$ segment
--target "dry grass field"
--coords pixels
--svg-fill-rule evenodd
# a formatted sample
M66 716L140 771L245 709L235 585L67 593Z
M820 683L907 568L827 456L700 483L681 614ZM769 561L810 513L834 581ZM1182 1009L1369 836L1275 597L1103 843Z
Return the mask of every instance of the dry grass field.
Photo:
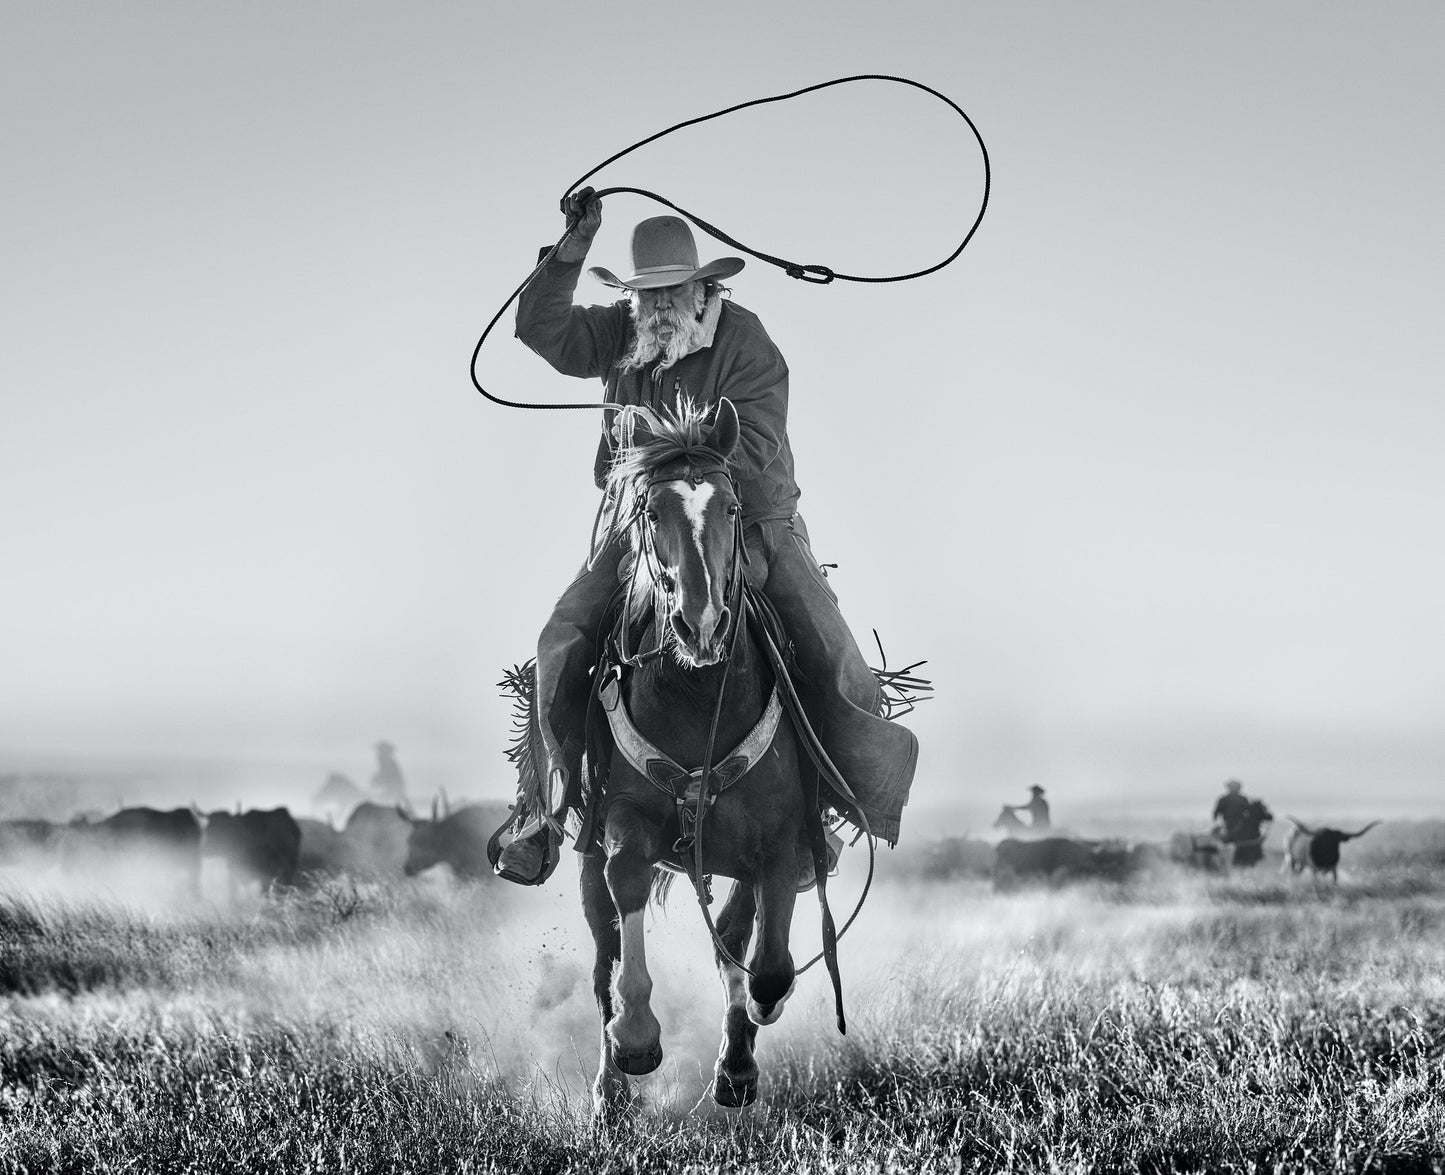
M721 1111L705 1099L722 1002L693 899L681 886L655 920L650 948L667 1060L639 1084L638 1112L623 1128L601 1135L587 1125L598 1028L589 990L590 948L566 865L544 890L456 884L443 875L356 890L343 882L278 900L172 908L111 877L103 890L56 892L42 876L7 877L0 905L0 1171L1182 1171L1445 1171L1445 883L1438 826L1393 826L1349 855L1337 889L1259 869L1224 879L1171 869L1121 885L1100 882L995 895L983 877L918 879L902 859L880 875L860 921L841 944L849 1034L837 1035L822 967L805 975L780 1024L759 1034L762 1098L750 1111ZM797 954L817 943L813 901L798 903ZM839 913L861 882L852 858L834 892Z

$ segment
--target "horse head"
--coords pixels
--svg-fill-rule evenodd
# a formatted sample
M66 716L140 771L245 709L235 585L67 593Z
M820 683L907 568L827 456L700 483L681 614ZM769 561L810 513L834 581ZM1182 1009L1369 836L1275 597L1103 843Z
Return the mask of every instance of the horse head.
M999 815L993 823L993 827L997 829L1015 829L1024 828L1025 824L1014 812L1011 806L1004 805Z
M740 430L736 410L728 399L721 399L714 414L684 402L675 416L641 417L632 422L630 443L621 453L612 477L626 477L637 502L631 539L638 556L639 570L651 576L657 623L669 638L678 661L686 667L710 666L723 660L735 618L730 595L739 575L740 507L727 463L738 442Z

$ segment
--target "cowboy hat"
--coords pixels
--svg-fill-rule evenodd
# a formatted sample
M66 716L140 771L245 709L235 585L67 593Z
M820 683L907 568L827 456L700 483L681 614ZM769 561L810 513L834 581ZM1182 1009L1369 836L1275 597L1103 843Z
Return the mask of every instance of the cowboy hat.
M730 277L744 268L745 260L735 257L721 258L699 267L697 250L693 235L685 221L675 216L663 215L642 220L634 229L631 242L631 252L634 275L629 279L622 279L603 267L590 267L589 274L606 285L632 290L655 289L680 285L693 280Z

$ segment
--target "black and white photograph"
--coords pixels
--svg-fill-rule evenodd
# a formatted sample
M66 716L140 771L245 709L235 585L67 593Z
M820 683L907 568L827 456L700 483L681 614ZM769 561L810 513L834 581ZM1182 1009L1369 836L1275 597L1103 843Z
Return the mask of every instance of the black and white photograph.
M0 1173L1287 1173L1445 1174L1445 6L1288 0L664 5L13 0L0 21Z

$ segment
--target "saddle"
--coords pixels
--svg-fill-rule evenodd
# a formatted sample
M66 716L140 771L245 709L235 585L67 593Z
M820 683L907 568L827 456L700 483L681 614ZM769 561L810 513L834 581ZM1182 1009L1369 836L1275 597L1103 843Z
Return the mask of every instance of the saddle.
M791 722L801 745L817 766L816 795L808 804L825 872L835 869L841 842L823 818L830 808L864 832L868 826L849 787L828 761L798 697L797 669L784 627L766 596L748 585L745 610L756 640L767 651L776 683L763 713L740 745L717 755L708 773L706 798L701 795L703 766L685 767L644 738L632 722L622 696L623 676L638 659L630 652L650 618L629 619L625 594L620 588L608 608L608 621L601 626L586 711L582 768L570 781L558 813L549 812L540 763L545 761L537 720L534 659L507 672L498 687L514 699L513 738L506 755L519 771L518 801L511 817L490 836L487 853L495 871L505 836L517 839L533 836L543 859L539 872L525 876L503 871L503 877L521 884L542 884L559 864L563 818L574 837L575 850L586 855L600 851L609 769L614 751L619 753L645 778L674 801L675 845L685 852L696 835L696 823L723 790L742 778L771 744L784 717Z

